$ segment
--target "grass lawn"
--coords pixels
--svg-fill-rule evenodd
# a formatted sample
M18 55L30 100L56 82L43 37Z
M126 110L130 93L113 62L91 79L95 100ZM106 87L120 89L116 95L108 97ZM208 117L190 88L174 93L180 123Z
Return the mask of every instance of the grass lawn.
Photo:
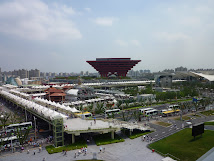
M93 138L97 146L102 145L111 144L113 143L124 142L125 140L121 138L121 137L116 134L114 134L114 139L111 139L111 133L107 133L105 134L101 134L93 136Z
M172 125L172 124L164 122L158 122L154 123L165 127Z
M193 114L189 116L197 117L201 117L201 116L197 114Z
M206 111L200 112L200 113L207 116L214 115L214 111L212 110L208 110L210 111Z
M205 122L204 125L214 125L214 121L212 122Z
M206 130L202 136L203 137L197 136L195 140L194 141L194 137L192 135L192 129L188 128L161 140L151 144L150 143L150 147L161 152L161 153L165 154L169 153L183 161L194 161L196 160L204 154L214 146L214 131Z
M50 154L61 152L64 150L66 151L66 150L68 151L77 149L81 149L83 147L87 147L86 141L83 139L77 139L74 144L71 144L59 147L54 147L53 145L47 146L46 147L47 152Z
M126 110L130 110L135 109L144 108L141 106L136 106L138 107L134 107L123 109Z
M182 119L184 120L188 120L192 117L186 116L182 116ZM180 120L180 117L177 117L173 120Z
M134 139L143 135L149 134L150 133L154 131L142 131L138 129L133 129L133 131L131 133L131 135L130 135L130 131L126 129L125 131L125 135L129 137L130 139Z

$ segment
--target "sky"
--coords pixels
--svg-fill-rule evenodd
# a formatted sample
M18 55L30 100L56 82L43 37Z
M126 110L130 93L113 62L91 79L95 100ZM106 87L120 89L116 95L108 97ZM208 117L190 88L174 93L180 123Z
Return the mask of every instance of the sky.
M172 69L182 66L189 69L208 68L214 68L214 0L120 0L0 0L0 66L2 71L7 71L17 69L38 69L43 72L78 72L83 71L96 72L86 61L98 58L130 58L134 60L142 60L132 70L142 70L149 69L153 72L161 71L165 69Z

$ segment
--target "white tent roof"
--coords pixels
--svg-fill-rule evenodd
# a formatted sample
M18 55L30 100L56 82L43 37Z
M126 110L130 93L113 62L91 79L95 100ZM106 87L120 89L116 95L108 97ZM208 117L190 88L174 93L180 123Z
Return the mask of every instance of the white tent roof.
M71 89L66 92L68 94L77 96L79 89Z

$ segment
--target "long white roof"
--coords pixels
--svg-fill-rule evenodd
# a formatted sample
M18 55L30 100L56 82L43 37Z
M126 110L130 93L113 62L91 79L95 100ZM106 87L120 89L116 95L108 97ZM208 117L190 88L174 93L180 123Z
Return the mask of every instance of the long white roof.
M192 73L195 75L202 77L210 81L214 81L214 75L209 75L201 73L191 72Z

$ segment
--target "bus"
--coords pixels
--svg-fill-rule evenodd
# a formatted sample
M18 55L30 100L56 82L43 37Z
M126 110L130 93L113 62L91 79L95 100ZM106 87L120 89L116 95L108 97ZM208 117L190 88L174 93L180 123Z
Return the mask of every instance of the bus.
M16 128L17 129L24 130L30 127L31 129L32 127L32 122L23 122L25 123L11 124L6 127L6 132L14 132Z
M148 116L153 116L158 115L158 110L154 109L150 110L145 111L145 115Z
M119 114L120 113L120 109L114 109L110 110L106 110L105 112L105 116L115 114Z
M174 105L169 105L169 107L167 108L176 109L180 108L180 106L176 104Z
M82 113L76 113L77 115L82 117L83 118L91 118L92 117L92 113L88 112L82 112L84 113L80 112Z
M1 150L3 150L11 147L11 142L12 144L12 146L19 146L20 145L19 140L17 137L18 136L10 136L12 137L1 138L0 140L2 147L1 145Z
M163 111L162 114L163 117L170 116L174 115L179 113L181 111L178 109L175 110L171 109L166 110L168 111Z
M147 111L151 110L155 110L152 108L143 108L138 110L143 114Z

